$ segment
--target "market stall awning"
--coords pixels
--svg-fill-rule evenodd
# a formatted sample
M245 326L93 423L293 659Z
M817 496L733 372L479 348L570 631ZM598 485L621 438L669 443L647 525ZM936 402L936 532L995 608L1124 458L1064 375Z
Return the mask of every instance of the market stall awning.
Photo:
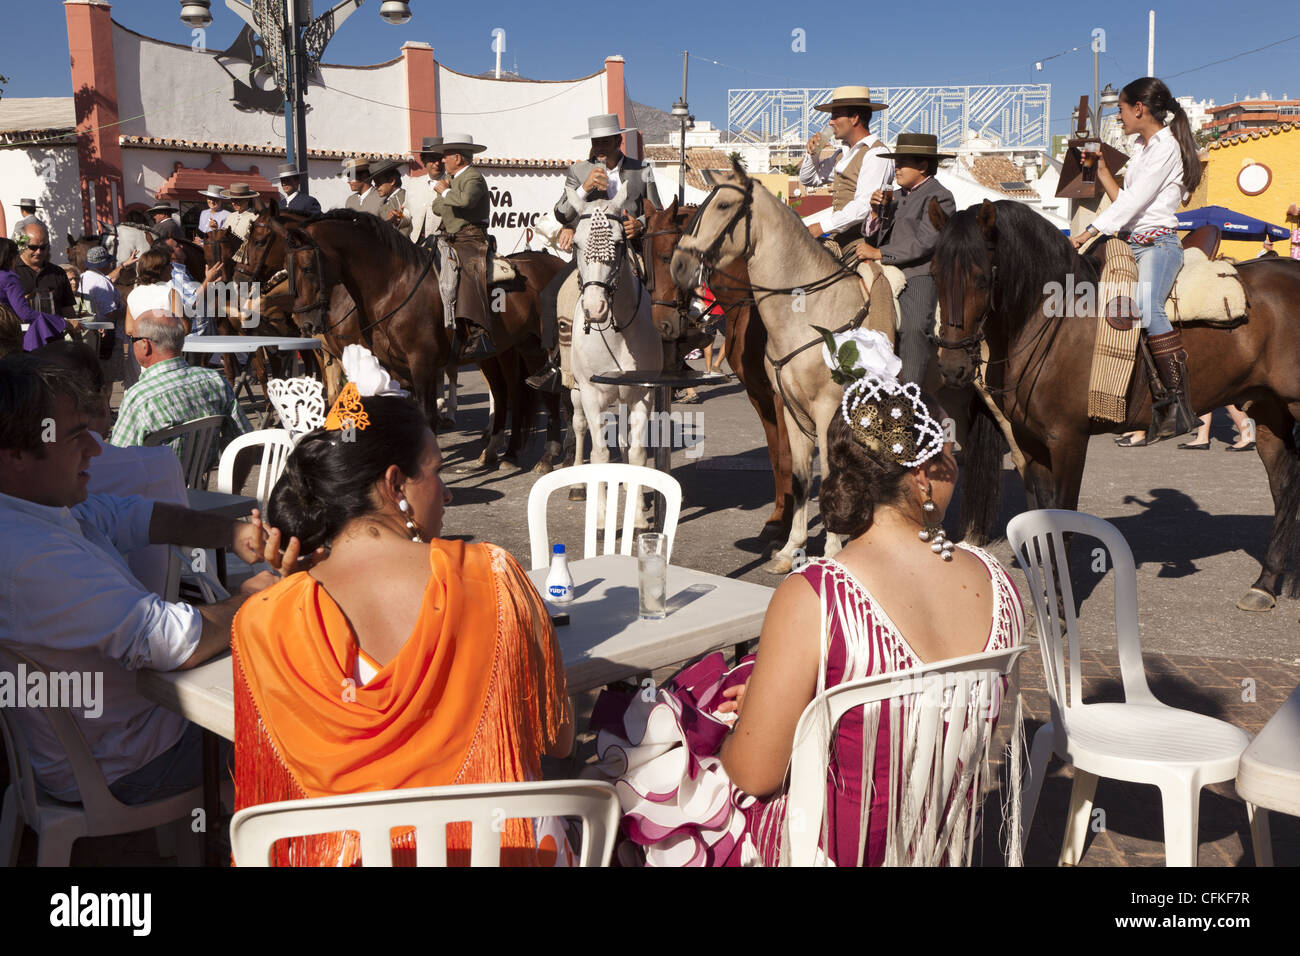
M206 198L198 194L210 185L216 185L225 189L236 183L246 183L260 195L273 198L278 195L277 187L260 174L256 165L245 171L230 170L219 157L214 154L211 161L206 168L187 167L178 162L172 174L158 190L156 198L177 201L202 201Z

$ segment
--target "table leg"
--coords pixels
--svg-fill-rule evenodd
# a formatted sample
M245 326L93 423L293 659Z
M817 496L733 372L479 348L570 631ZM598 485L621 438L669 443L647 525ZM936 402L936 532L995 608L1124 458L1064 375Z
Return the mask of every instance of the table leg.
M217 576L222 586L228 590L227 577L226 552L224 548L215 548L216 570Z
M656 470L666 474L671 474L672 431L668 424L672 402L672 385L665 385L654 388L654 426L651 433L655 436L654 461ZM666 503L661 495L656 492L654 496L654 528L656 532L663 532ZM665 441L665 430L668 436Z
M223 866L220 836L221 825L220 782L222 769L220 765L220 737L205 729L202 734L203 780L205 827L203 842L203 866L208 867Z

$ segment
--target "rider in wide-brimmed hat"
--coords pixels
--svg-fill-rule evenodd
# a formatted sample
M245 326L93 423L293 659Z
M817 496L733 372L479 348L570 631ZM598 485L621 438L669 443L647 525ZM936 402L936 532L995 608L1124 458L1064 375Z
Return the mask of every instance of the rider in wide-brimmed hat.
M473 156L487 148L465 133L448 133L438 147L447 177L432 184L439 197L431 205L432 212L439 216L448 242L447 252L455 255L444 255L444 300L451 298L455 304L450 311L456 322L452 335L452 355L460 363L480 361L498 352L496 342L503 337L500 316L488 306L486 285L490 240L487 230L491 205L490 193L482 173L472 165ZM454 286L451 281L453 270L459 273Z
M285 198L284 208L289 211L313 215L321 213L321 208L317 200L301 190L305 177L301 170L293 164L283 164L278 167L276 175L270 178L278 183L281 192Z
M34 198L20 198L17 205L22 216L15 224L11 232L10 238L17 242L21 237L26 235L26 227L30 224L36 224L45 227L45 223L35 214L39 206Z
M158 202L145 211L151 217L153 224L153 230L160 240L173 238L179 241L184 241L184 233L179 223L172 216L178 211L177 207L165 202Z
M939 151L936 137L930 134L901 133L894 150L884 155L895 162L895 180L899 187L887 202L879 189L871 197L875 227L857 251L860 259L878 261L901 269L908 283L899 298L898 354L902 361L900 380L924 386L931 355L929 336L937 300L937 288L930 272L930 263L940 233L928 217L931 199L937 200L943 213L950 218L955 212L955 198L936 178L939 160L954 155Z
M205 234L213 230L224 228L229 212L224 207L225 198L221 187L215 184L210 184L206 190L199 191L199 195L205 197L208 206L200 214L197 231L201 234Z
M809 226L809 231L816 237L826 235L835 241L841 252L849 252L861 242L871 211L869 199L873 192L892 181L895 167L887 156L884 144L869 132L871 114L886 109L888 105L872 101L869 88L862 86L843 86L835 89L829 102L815 105L815 110L831 113L827 129L844 145L823 160L819 155L823 142L821 133L810 139L798 174L802 185L817 187L830 183L832 191L832 212L829 219Z
M409 165L405 160L382 159L371 163L370 170L372 183L381 201L379 217L405 233L409 231L410 224L404 214L406 192L402 185L401 167Z
M229 188L222 190L222 197L231 203L232 209L226 219L225 228L242 240L246 240L256 214L251 208L252 201L257 199L259 194L247 183L233 183Z
M355 157L343 162L343 173L347 179L351 192L344 204L344 208L379 216L382 199L370 183L371 172L369 159Z
M650 164L625 155L621 149L624 134L637 132L635 128L623 128L616 113L607 113L588 117L588 131L573 138L589 139L591 144L588 160L573 164L567 172L564 192L554 208L554 215L563 227L556 237L555 245L561 251L570 251L578 218L568 199L568 190L572 189L588 200L603 197L613 199L622 194L620 207L623 217L625 236L630 243L645 231L646 220L642 201L648 199L657 207L661 205ZM561 377L558 350L557 303L566 284L577 286L576 260L557 274L544 290L541 303L542 346L552 351L547 364L536 374L527 379L529 386L547 391L561 391Z

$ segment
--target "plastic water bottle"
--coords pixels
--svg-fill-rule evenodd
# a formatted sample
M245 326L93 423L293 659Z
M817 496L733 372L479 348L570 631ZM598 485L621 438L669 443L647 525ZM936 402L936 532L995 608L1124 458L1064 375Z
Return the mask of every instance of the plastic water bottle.
M567 565L567 556L564 544L554 544L550 568L546 582L546 596L548 601L554 604L567 604L573 600L574 583Z

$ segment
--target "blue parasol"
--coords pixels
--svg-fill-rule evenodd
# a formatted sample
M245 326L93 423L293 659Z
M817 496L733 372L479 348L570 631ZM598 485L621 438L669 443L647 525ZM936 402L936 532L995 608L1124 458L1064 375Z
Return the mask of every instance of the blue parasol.
M1218 227L1224 239L1263 240L1266 235L1270 238L1283 240L1289 239L1291 234L1289 229L1238 213L1223 207L1216 205L1178 212L1178 230L1192 230L1208 224Z

